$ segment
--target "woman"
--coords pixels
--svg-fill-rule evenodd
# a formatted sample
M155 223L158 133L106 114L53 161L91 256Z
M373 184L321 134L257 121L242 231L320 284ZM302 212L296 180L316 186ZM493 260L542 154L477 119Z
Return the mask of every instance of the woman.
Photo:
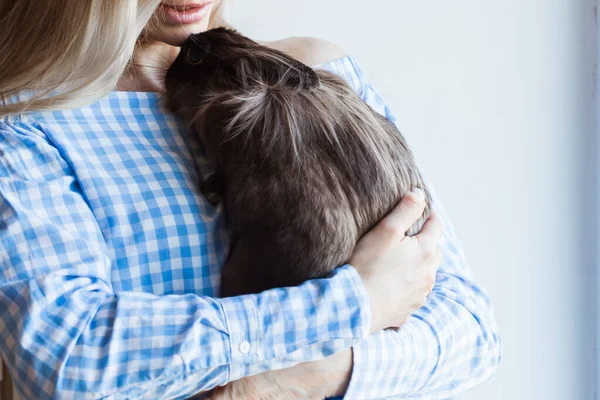
M213 398L319 398L335 396L358 399L422 396L442 399L475 386L491 376L499 360L500 342L486 293L474 283L449 224L443 229L440 212L431 218L417 237L407 238L403 234L423 212L422 192L411 193L359 243L351 260L326 279L310 281L298 287L272 290L256 295L217 299L220 269L226 255L228 235L221 207L212 208L197 191L197 181L208 173L199 148L187 141L181 125L161 107L159 94L164 88L163 76L186 36L221 24L219 0L80 1L0 0L0 93L7 101L0 112L0 196L0 351L20 393L27 399L62 398L184 398L225 385L212 393ZM389 118L393 118L379 96L365 80L354 59L328 43L312 39L289 39L268 44L287 52L306 63L330 69L346 78L367 102Z

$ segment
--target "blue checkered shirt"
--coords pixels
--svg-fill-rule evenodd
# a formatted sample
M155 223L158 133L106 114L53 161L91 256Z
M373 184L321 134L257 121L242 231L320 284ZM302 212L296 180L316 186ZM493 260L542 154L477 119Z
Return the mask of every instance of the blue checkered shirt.
M343 266L326 279L310 281L298 287L272 290L257 294L219 300L220 270L228 249L229 234L221 206L212 207L198 191L198 182L210 172L200 146L187 143L181 123L163 109L157 93L113 92L95 104L72 110L29 114L0 121L0 351L20 393L27 399L59 398L64 399L180 399L242 377L321 358L353 345L354 367L346 399L412 398L443 399L482 383L494 373L500 357L500 342L487 294L473 280L451 225L448 220L441 246L445 256L432 295L401 329L370 334L370 309L362 282L352 266ZM377 93L365 80L354 58L348 56L320 66L342 75L371 106L394 122L395 118Z

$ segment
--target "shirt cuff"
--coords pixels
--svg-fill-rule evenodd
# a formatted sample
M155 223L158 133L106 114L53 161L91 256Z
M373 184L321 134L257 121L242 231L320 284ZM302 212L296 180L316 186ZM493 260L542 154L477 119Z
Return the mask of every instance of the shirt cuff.
M362 281L356 270L348 264L337 269L327 278L308 281L297 287L274 289L255 295L240 296L222 299L221 304L228 327L231 356L229 382L259 371L255 367L268 360L285 359L297 351L311 347L306 353L311 355L302 360L302 363L327 356L330 350L328 345L333 341L346 340L355 342L368 336L371 325L371 311L367 294ZM315 345L323 344L322 351L315 351ZM295 357L289 357L291 365Z

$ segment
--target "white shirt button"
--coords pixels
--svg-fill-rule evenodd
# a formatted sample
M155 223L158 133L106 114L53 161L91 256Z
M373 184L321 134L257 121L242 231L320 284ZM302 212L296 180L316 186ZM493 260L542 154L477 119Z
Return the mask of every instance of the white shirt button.
M251 346L249 342L245 341L244 341L239 344L238 348L241 354L246 354L251 350Z

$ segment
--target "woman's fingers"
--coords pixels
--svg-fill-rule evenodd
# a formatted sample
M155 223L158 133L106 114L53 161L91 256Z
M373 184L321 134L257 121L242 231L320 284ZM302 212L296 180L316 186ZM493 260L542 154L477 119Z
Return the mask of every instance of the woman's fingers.
M430 217L423 226L421 230L415 237L422 246L428 249L436 249L438 242L442 236L444 227L441 220L435 211L432 211Z
M416 188L404 195L398 205L387 215L381 220L377 227L395 236L404 235L409 229L423 214L425 207L425 193L420 189Z

